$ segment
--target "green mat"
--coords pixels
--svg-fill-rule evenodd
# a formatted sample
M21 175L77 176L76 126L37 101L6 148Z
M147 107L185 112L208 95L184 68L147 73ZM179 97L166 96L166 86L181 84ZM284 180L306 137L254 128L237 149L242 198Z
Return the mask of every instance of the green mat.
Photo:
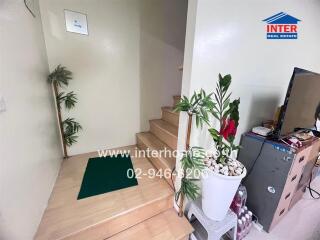
M132 162L130 156L123 156L119 155L111 157L111 156L104 157L90 158L88 161L84 176L82 182L80 191L77 200L81 199L125 188L138 185L138 183L135 174L134 174ZM127 174L129 168L129 176L133 178L129 178Z

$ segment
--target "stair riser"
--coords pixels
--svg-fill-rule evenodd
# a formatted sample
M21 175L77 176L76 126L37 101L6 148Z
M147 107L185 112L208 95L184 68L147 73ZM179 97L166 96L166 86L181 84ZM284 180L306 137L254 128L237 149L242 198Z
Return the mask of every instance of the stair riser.
M152 217L173 207L173 203L172 196L150 203L145 206L139 208L129 213L124 214L113 219L114 220L107 221L91 227L87 229L68 237L64 238L64 240L99 240L108 238L135 225L144 221Z
M173 135L161 128L157 125L152 122L150 122L150 131L162 141L168 145L168 146L174 150L177 149L177 137Z
M159 158L155 158L150 156L148 159L149 159L152 164L157 168L155 169L162 170L163 173L169 170L171 171L171 169L162 162ZM140 149L145 150L148 148L144 142L138 137L137 138L137 145ZM171 177L169 178L165 178L166 174L164 174L164 178L171 187L173 188L173 183L172 185Z
M179 114L172 113L164 110L162 110L162 119L178 127L179 123Z

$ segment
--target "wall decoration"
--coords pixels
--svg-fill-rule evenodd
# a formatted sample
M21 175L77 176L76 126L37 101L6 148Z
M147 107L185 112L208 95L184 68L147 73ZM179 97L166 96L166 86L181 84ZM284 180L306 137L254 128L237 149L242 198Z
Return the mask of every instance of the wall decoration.
M73 11L68 10L64 10L65 13L66 29L69 32L71 32L86 35L88 35L87 16L85 14Z

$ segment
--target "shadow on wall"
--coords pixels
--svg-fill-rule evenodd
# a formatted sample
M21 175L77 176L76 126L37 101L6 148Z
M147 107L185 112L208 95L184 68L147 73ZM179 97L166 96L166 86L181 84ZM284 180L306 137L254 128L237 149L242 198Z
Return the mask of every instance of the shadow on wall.
M161 118L161 106L173 106L173 95L180 95L182 78L182 74L178 68L183 62L185 34L188 2L185 0L179 0L175 1L169 0L141 0L140 3L140 91L140 125L141 131L147 131L149 128L148 120Z
M247 131L251 130L254 126L258 126L259 125L264 121L273 119L276 110L279 105L280 100L279 96L275 95L263 96L256 95L252 95L251 103L249 108L248 109L248 119L244 128Z

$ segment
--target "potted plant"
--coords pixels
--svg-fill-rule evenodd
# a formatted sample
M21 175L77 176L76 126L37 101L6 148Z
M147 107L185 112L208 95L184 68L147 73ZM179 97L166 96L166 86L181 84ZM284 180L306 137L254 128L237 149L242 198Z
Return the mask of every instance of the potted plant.
M205 214L211 219L218 221L222 220L226 215L234 196L241 181L246 176L246 170L242 163L231 157L232 152L239 149L239 146L235 145L234 141L239 121L239 109L240 99L232 101L230 99L231 93L227 93L231 82L231 76L227 75L223 77L219 73L219 80L217 84L216 90L214 93L215 103L213 107L212 114L219 122L219 130L210 127L209 131L215 144L215 151L211 154L203 161L206 166L202 179L202 208Z

